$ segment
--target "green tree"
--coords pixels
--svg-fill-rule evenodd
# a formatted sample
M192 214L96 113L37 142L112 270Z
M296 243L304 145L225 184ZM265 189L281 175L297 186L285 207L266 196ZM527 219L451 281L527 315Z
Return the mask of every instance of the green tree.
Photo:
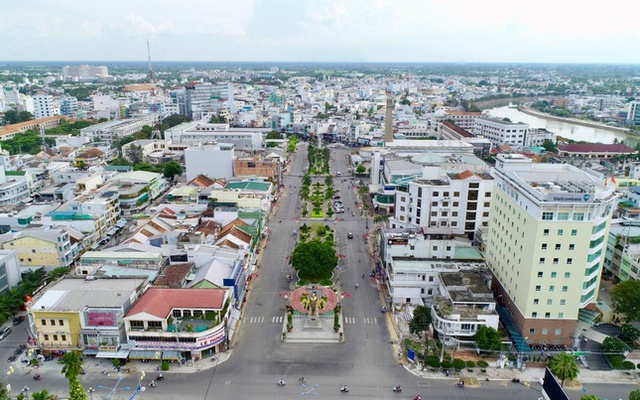
M563 352L555 355L551 360L549 364L549 369L561 382L563 388L566 380L571 380L576 379L579 373L579 369L576 361L574 356L567 352Z
M190 121L190 120L187 116L180 114L172 114L165 118L164 118L160 127L160 130L164 132L165 130L178 125L182 123Z
M270 140L277 139L282 139L282 134L274 130L271 131L266 134L266 139L272 139Z
M329 243L324 242L317 238L307 242L302 242L298 244L294 250L290 259L291 266L298 271L300 278L316 282L330 278L333 270L338 263L338 259L335 248Z
M603 340L602 345L603 350L608 353L616 353L620 354L624 352L626 348L625 344L619 338L615 337L608 337Z
M582 396L581 395L580 400L599 400L601 399L597 396L592 394L586 394Z
M25 111L7 110L4 115L4 119L7 124L13 124L33 120L33 115L29 112Z
M85 391L79 381L78 377L83 369L79 351L72 351L64 354L61 360L63 366L61 372L69 382L69 400L86 400L87 398Z
M164 176L171 180L172 181L174 180L175 176L180 175L184 172L182 167L178 162L174 161L169 161L164 165L163 172Z
M142 162L143 160L143 151L142 146L133 144L128 147L127 147L125 151L125 155L126 159L130 160L134 165Z
M640 281L634 280L627 280L615 286L611 291L611 297L613 309L620 314L624 314L628 323L635 321L640 321Z
M358 165L356 169L356 173L361 174L365 172L366 171L366 167L361 164L359 165Z
M482 325L477 329L475 341L477 346L480 350L487 351L498 351L502 349L503 345L499 334L497 330L491 327L486 326Z
M546 151L551 152L557 152L557 148L555 143L551 140L549 139L545 139L542 145L543 149L544 147Z
M31 398L33 400L50 400L55 398L55 396L50 393L45 389L41 390L41 391L32 393Z
M626 324L621 326L621 334L624 338L630 342L633 342L640 337L640 330L637 328L629 324Z
M635 390L631 392L629 394L629 400L640 400L640 390Z
M419 306L414 309L412 318L409 322L409 330L411 334L416 334L421 338L421 333L428 330L431 324L432 320L431 311L429 307L425 306Z

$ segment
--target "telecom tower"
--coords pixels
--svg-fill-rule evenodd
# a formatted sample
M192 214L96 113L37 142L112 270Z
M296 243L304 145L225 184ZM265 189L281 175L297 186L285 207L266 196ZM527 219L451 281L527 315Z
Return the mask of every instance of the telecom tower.
M152 68L150 50L150 46L149 41L147 41L148 59L149 77L149 83L153 83L153 72Z

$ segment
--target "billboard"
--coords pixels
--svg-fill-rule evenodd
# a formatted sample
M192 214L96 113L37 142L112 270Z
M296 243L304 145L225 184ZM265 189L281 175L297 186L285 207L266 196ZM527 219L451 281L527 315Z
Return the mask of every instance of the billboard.
M89 311L85 313L86 326L90 326L94 327L99 326L116 326L116 320L115 313L111 312Z

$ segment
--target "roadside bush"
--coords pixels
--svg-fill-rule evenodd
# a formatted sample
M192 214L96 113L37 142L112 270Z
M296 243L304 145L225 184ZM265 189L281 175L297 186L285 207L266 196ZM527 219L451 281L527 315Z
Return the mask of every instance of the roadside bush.
M632 361L626 360L622 362L622 367L627 370L635 370L636 368L635 364Z
M442 365L441 364L439 360L438 357L434 356L431 356L427 357L427 365L433 368L438 368Z
M464 360L457 358L455 359L454 359L452 364L454 368L455 369L459 371L465 368L466 364Z
M117 368L118 367L121 365L121 360L116 358L112 360L112 362L113 366Z
M623 369L623 365L624 357L621 355L608 355L606 356L610 363L613 369Z
M469 360L465 362L467 363L466 364L467 368L473 368L477 365L476 364L474 361L470 360Z
M452 365L451 361L447 360L443 360L443 362L441 364L442 368L446 369L450 369L452 366Z
M484 360L479 360L477 363L478 366L482 368L485 368L489 366L488 362Z
M169 369L169 362L165 361L163 361L161 365L161 370L164 371L168 371Z

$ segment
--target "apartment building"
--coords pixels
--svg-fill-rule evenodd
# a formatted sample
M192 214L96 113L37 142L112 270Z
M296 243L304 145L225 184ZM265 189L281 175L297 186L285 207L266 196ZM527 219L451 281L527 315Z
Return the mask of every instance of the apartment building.
M140 131L144 125L155 126L157 115L150 115L143 117L109 121L89 126L81 129L81 136L87 137L93 140L105 141L110 143L117 139L128 136Z
M55 110L53 96L41 93L33 96L34 108L34 116L36 119L40 118L51 117L60 113Z
M612 212L618 202L614 184L606 182L605 177L589 169L581 170L568 164L534 164L527 157L516 154L499 154L492 174L495 180L489 226L486 241L486 256L493 275L493 290L500 303L501 318L511 319L518 332L511 332L514 342L523 343L525 337L529 343L563 344L571 346L580 312L588 305L596 301Z
M433 118L434 126L439 130L441 124L446 121L451 121L457 126L463 129L469 131L474 129L476 118L484 118L485 116L480 112L470 112L458 111L441 109L434 112Z
M186 180L190 181L201 175L207 176L212 179L223 179L225 180L233 178L234 174L233 168L234 166L234 150L235 146L232 144L219 143L221 144L211 144L192 146L186 149L184 152L186 175Z
M216 103L230 110L231 114L236 112L234 100L234 89L232 83L220 84L213 84L209 82L193 83L186 86L186 112L189 117L194 120L202 119L202 115L215 110Z
M499 146L505 144L513 147L524 146L526 142L526 137L528 133L529 126L525 123L514 123L507 120L496 118L486 118L476 118L473 127L473 133L476 135L480 135L491 141L494 146Z
M44 267L48 269L54 269L60 267L67 267L72 264L78 254L78 249L77 245L72 245L69 235L65 228L51 228L47 229L37 228L30 228L17 232L13 238L6 241L2 244L3 248L16 251L20 266L25 269Z
M108 181L111 185L109 189L117 190L120 207L123 214L127 215L138 214L167 189L167 182L162 174L144 171L130 171L132 172L121 173L116 175Z
M20 282L21 276L18 264L17 251L13 250L0 250L0 294L11 289Z
M263 145L263 135L269 130L265 129L241 128L232 128L227 124L223 124L207 123L200 120L195 122L187 122L173 127L165 131L165 140L169 140L174 143L198 144L201 143L231 143L235 145L236 149L253 151L262 149Z
M488 174L480 172L476 173L467 170L460 173L445 173L439 166L424 166L422 177L416 179L396 188L395 196L394 215L389 221L389 227L394 228L413 228L418 227L438 232L465 235L471 238L478 227L488 225L491 206L491 198L494 182L493 178Z
M252 157L242 157L236 158L233 162L234 177L263 177L271 179L274 181L280 181L281 165L280 157L276 155L275 157L262 157L259 155L255 155Z

